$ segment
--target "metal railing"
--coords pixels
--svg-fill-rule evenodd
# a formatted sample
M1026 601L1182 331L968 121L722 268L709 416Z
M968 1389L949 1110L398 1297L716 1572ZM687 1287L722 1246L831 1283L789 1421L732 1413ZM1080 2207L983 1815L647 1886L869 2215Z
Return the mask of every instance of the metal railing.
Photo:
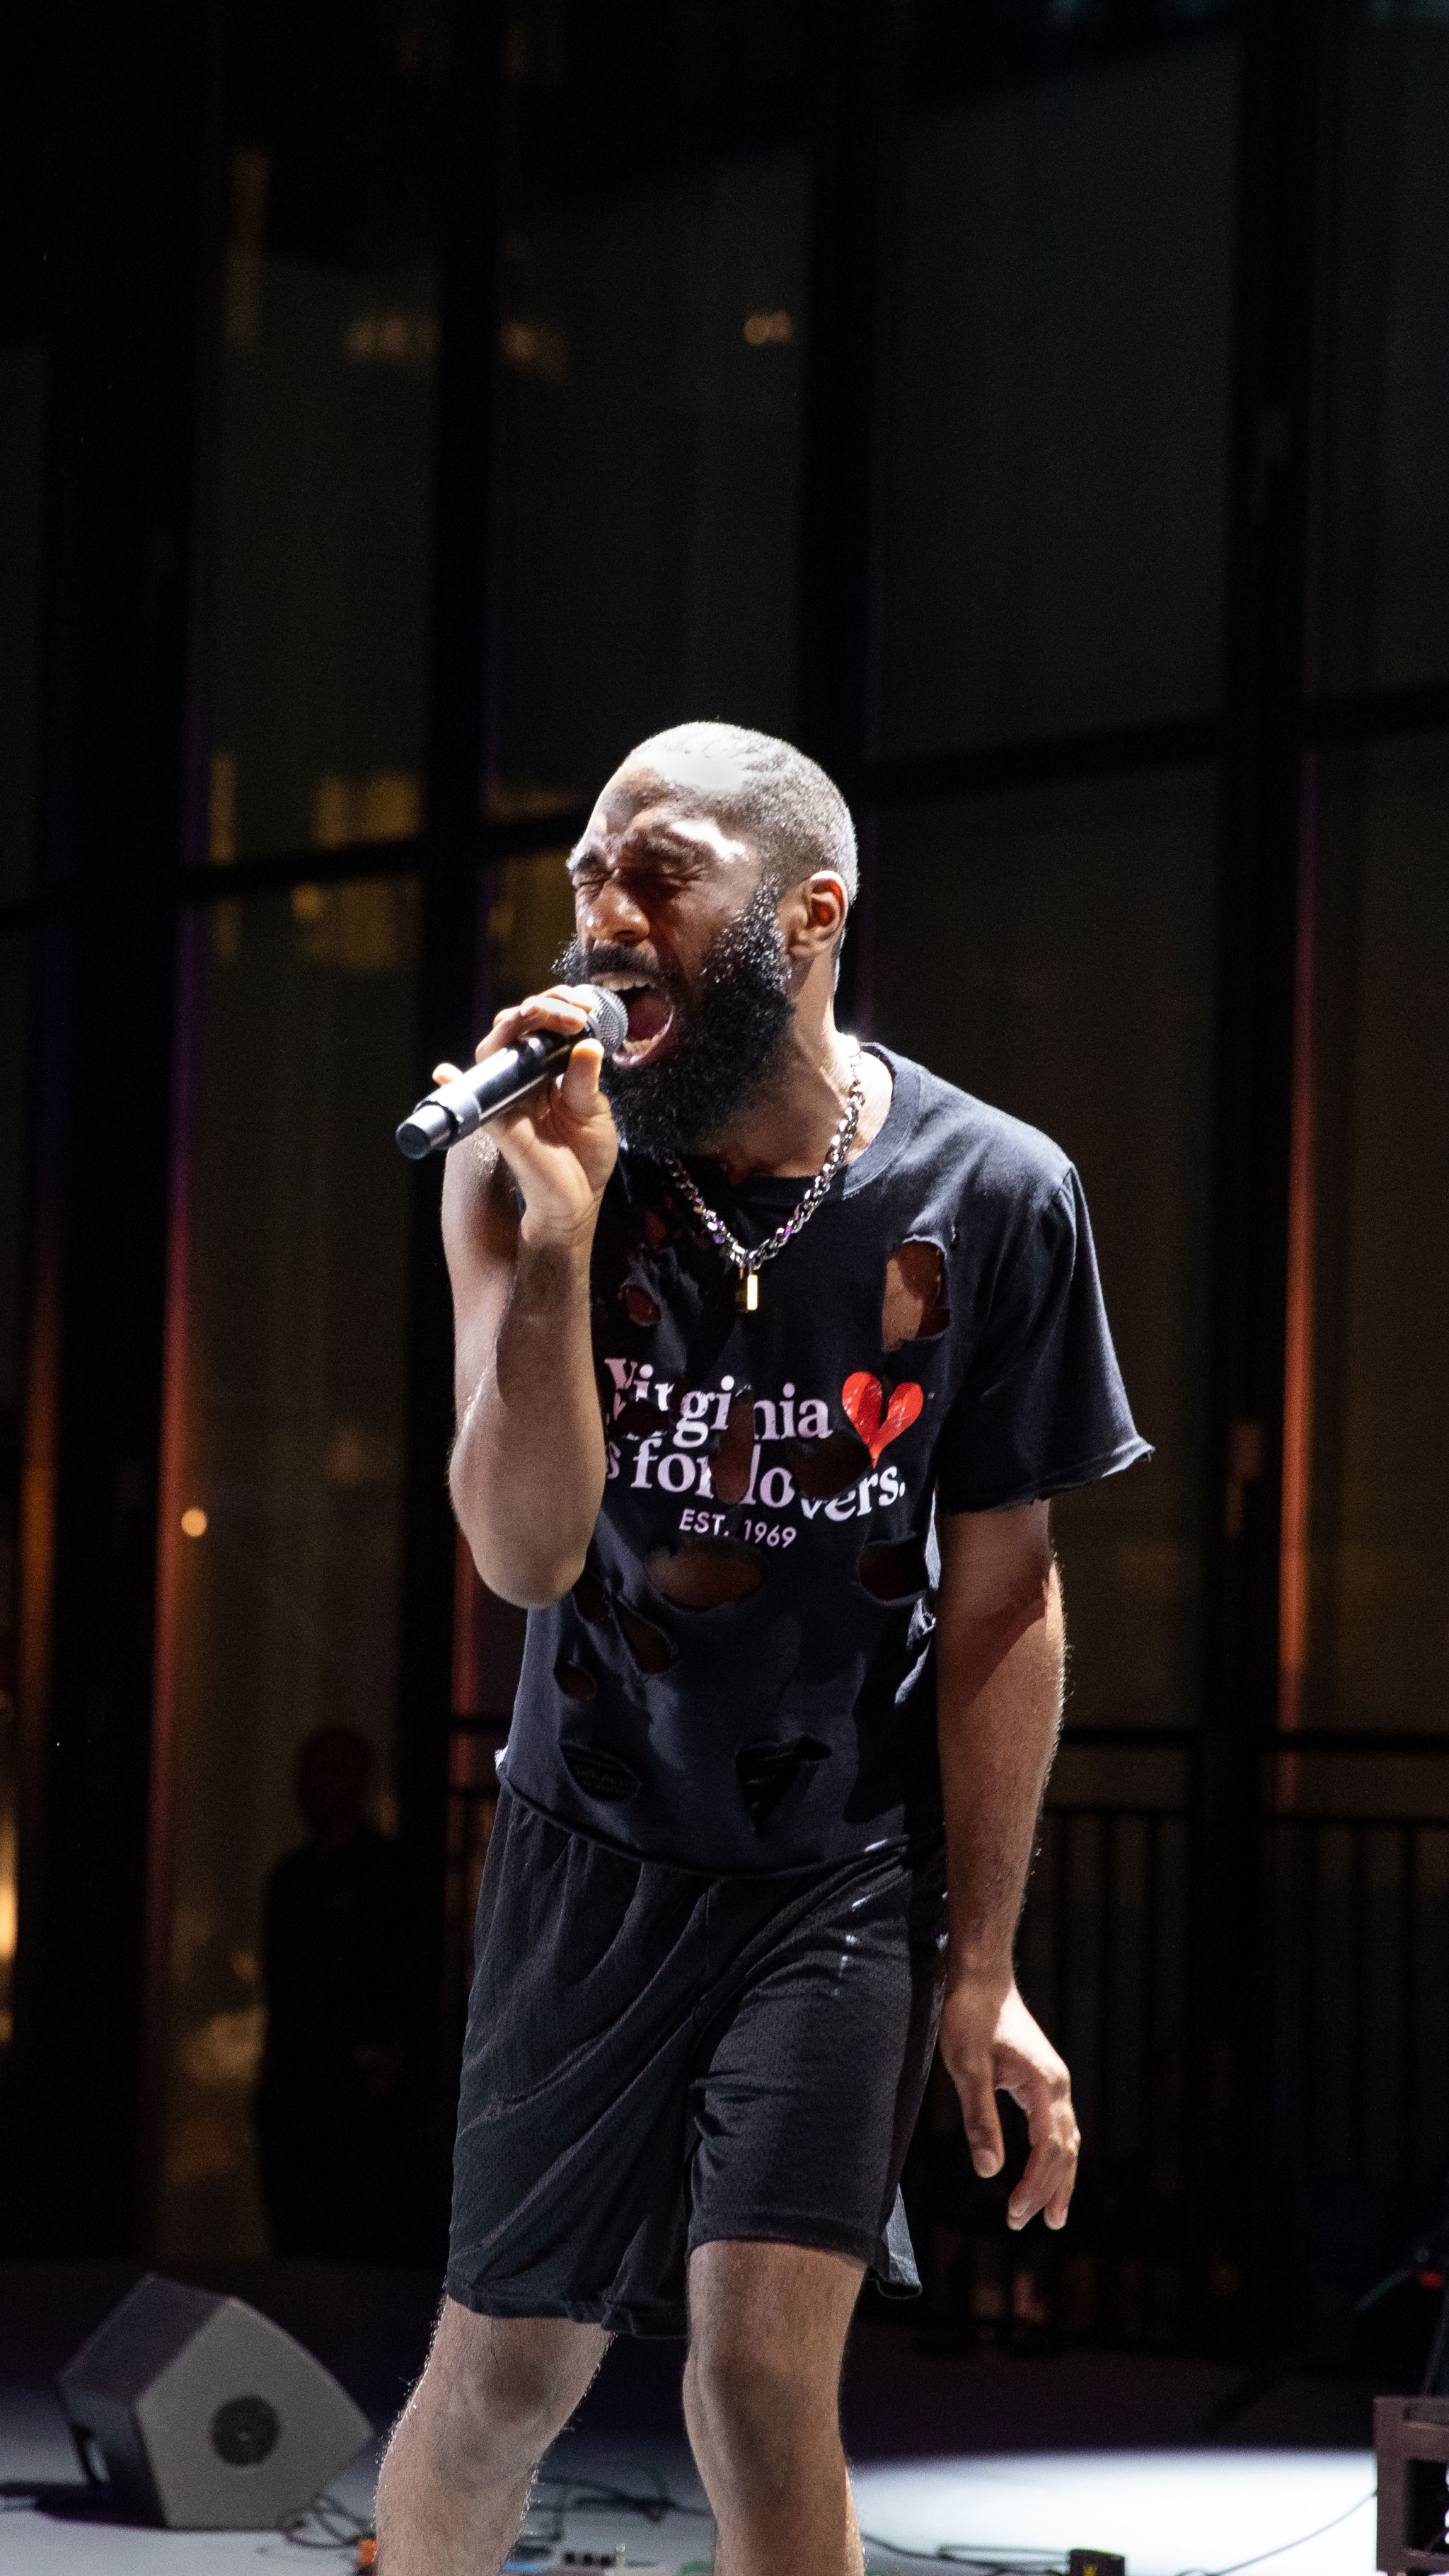
M1019 1975L1024 1993L1072 2068L1078 2117L1096 2157L1149 2163L1171 2153L1171 2132L1164 2113L1172 2093L1172 2069L1181 2067L1187 1971L1189 1819L1181 1810L1093 1805L1050 1807L1044 1816L1039 1854L1019 1944Z
M1067 1801L1047 1808L1017 1951L1022 1991L1071 2066L1084 2146L1076 2207L1062 2241L1005 2240L1002 2185L981 2185L970 2172L951 2088L936 2074L907 2180L933 2318L947 2335L1028 2342L1059 2334L1184 2347L1203 2340L1310 2339L1402 2258L1440 2210L1449 2160L1449 1817L1313 1808L1315 1756L1358 1764L1390 1754L1442 1754L1442 1742L1323 1733L1292 1743L1294 1810L1274 1809L1274 1764L1264 1763L1264 1804L1252 1826L1257 1855L1253 1944L1234 2075L1248 2110L1230 2145L1201 2154L1223 2068L1194 2026L1194 1950L1197 1871L1192 1799L1172 1807Z
M1299 1814L1269 1816L1263 1827L1266 2005L1263 2142L1264 2257L1289 2300L1312 2311L1355 2296L1393 2263L1440 2206L1449 2159L1449 1822L1418 1816Z

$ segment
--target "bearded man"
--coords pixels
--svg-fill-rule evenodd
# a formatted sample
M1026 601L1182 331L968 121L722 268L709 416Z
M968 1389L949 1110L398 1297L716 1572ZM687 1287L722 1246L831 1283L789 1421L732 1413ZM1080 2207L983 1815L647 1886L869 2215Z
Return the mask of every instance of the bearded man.
M479 1904L477 1965L463 2069L447 2294L427 2369L396 2430L378 2492L383 2576L497 2570L513 2543L539 2457L576 2408L614 2333L688 2332L685 2421L717 2525L720 2576L857 2576L862 2565L837 2417L843 2345L863 2278L917 2285L898 2182L938 2031L978 2173L1002 2167L998 2088L1025 2108L1031 2152L1009 2200L1011 2225L1065 2223L1079 2149L1067 2071L1016 1991L1013 1942L1061 1708L1063 1625L1048 1498L1142 1456L1114 1361L1077 1174L1046 1138L835 1024L832 995L857 865L849 811L825 773L788 745L725 725L686 725L642 744L606 785L571 864L578 932L557 987L499 1015L479 1057L533 1030L580 1032L591 982L620 991L630 1032L611 1060L581 1041L562 1075L449 1159L442 1217L457 1317L455 1509L484 1582L529 1612L527 1648Z

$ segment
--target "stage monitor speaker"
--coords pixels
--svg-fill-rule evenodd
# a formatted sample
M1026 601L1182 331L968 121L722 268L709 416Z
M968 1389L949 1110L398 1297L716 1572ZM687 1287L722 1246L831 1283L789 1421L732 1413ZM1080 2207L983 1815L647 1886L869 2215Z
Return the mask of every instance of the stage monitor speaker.
M88 2477L106 2480L118 2505L134 2518L175 2528L253 2530L274 2527L282 2516L305 2506L370 2438L373 2426L329 2372L295 2340L248 2305L147 2274L58 2375L58 2389Z
M1429 2571L1449 2571L1449 2539L1446 2535L1446 2507L1449 2503L1449 2399L1435 2394L1415 2397L1381 2396L1374 2399L1374 2429L1377 2475L1377 2549L1374 2565L1388 2576L1429 2576Z

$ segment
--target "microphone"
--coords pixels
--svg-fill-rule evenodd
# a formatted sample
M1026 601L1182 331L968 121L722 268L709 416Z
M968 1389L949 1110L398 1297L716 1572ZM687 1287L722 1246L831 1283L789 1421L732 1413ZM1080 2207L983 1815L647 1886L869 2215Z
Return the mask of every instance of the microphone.
M421 1160L431 1152L445 1152L478 1129L481 1124L519 1101L561 1070L581 1037L596 1038L609 1054L621 1044L628 1031L628 1013L616 994L593 985L576 988L591 997L584 1029L572 1036L552 1031L534 1031L514 1045L500 1049L424 1098L396 1131L396 1143L408 1160Z

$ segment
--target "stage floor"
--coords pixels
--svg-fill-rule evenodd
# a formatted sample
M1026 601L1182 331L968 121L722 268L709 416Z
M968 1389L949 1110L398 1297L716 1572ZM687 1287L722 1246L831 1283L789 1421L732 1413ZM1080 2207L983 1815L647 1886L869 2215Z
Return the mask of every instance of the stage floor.
M1121 2552L1132 2576L1225 2570L1273 2551L1272 2576L1371 2576L1374 2561L1373 2460L1368 2445L1368 2392L1343 2382L1282 2382L1222 2433L1213 2412L1234 2384L1231 2372L1207 2365L1075 2352L1050 2361L920 2352L910 2331L870 2322L856 2332L843 2404L868 2566L905 2573L909 2551L1064 2563L1072 2545ZM305 2550L280 2534L181 2534L139 2530L89 2513L50 2376L135 2276L112 2267L0 2267L0 2558L9 2576L158 2576L270 2566L350 2568L356 2549ZM678 2394L680 2345L616 2345L575 2425L556 2447L526 2533L529 2576L603 2561L669 2576L709 2568L714 2535L683 2437ZM275 2266L214 2284L248 2296L317 2350L380 2425L392 2414L420 2360L432 2288L383 2276ZM334 2485L341 2503L363 2520L369 2515L381 2436ZM660 2513L602 2496L669 2499L679 2509Z

